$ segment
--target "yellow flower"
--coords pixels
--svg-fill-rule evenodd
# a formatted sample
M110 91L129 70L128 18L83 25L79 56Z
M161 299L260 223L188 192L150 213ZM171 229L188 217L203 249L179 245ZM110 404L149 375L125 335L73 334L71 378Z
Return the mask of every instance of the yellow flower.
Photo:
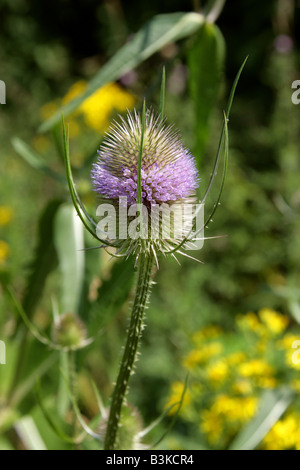
M264 308L259 311L258 314L263 323L264 323L271 333L275 334L276 335L282 333L287 327L289 323L289 318L285 315L283 315L273 310L268 308Z
M269 389L275 388L277 384L277 380L273 377L265 376L261 376L263 377L256 377L256 382L255 380L256 385L262 388L271 388Z
M74 118L78 115L82 115L85 121L88 126L103 134L108 129L111 116L114 111L122 112L134 107L136 100L134 96L125 90L117 83L107 83L83 101L68 119L70 126L70 135L74 136L78 135L80 130L78 125ZM60 104L65 105L83 93L86 89L88 84L85 80L81 80L72 85L62 100ZM41 114L44 120L50 117L59 109L60 105L56 102L52 102L45 105L41 109Z
M182 382L176 381L171 384L171 394L164 408L168 408L172 406L172 407L169 412L170 415L175 414L177 410L183 394L185 385ZM188 405L191 401L190 391L186 389L184 395L182 402L181 409Z
M293 369L300 370L300 350L299 352L300 346L300 339L299 341L298 339L299 343L298 349L290 349L285 352L285 361L288 366Z
M277 347L280 349L285 349L285 361L288 366L297 370L300 370L300 334L299 336L289 333L288 333L279 341L277 343Z
M243 423L247 421L252 418L256 411L258 402L257 398L253 396L245 397L232 397L228 395L224 394L218 396L215 401L212 407L212 411L226 418L230 422L236 422Z
M238 315L236 319L238 327L243 330L247 330L252 331L259 335L264 335L268 332L264 326L259 320L257 316L254 312L250 312L244 315Z
M116 83L108 83L94 93L83 102L80 107L80 111L84 114L85 122L92 128L102 133L106 131L109 126L109 119L114 110L122 112L132 108L135 103L135 98L131 94L124 90Z
M12 219L13 212L11 208L7 206L0 206L0 225L2 225L3 226L9 224Z
M282 450L294 448L298 444L299 434L298 427L299 419L299 415L294 414L290 414L276 423L265 437L263 441L263 447L267 450Z
M249 361L240 365L238 369L239 373L244 377L267 376L271 375L273 372L273 368L262 359L253 359Z
M188 369L192 369L198 365L198 364L202 364L212 357L218 354L222 351L222 345L217 342L213 342L203 346L202 348L192 350L185 358L183 361L184 366Z
M5 262L9 255L9 245L5 242L2 240L0 240L0 264L3 264Z
M200 427L203 433L207 435L208 439L211 443L215 443L219 438L222 432L223 428L222 420L218 414L211 410L204 410L201 415L201 422Z
M225 361L224 359L220 359L207 367L207 371L208 377L212 382L222 382L224 381L228 374L228 365Z
M72 85L62 100L62 104L64 105L71 101L75 98L79 96L85 91L87 86L87 82L83 80L79 80L79 81Z
M298 335L297 335L290 333L286 333L281 340L277 341L277 347L280 349L288 349L292 348L293 343L300 340L300 334Z

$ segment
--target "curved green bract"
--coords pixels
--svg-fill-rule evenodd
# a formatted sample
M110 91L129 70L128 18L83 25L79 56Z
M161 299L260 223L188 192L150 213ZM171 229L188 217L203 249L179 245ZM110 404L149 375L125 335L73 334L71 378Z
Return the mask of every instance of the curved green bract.
M114 245L110 243L105 240L99 238L92 228L88 224L82 213L82 211L91 224L96 225L96 224L87 213L84 208L77 193L73 179L70 161L69 154L69 137L68 128L66 129L63 116L62 117L63 140L64 148L64 156L66 175L70 193L74 207L80 219L85 227L91 235L106 246L113 247Z

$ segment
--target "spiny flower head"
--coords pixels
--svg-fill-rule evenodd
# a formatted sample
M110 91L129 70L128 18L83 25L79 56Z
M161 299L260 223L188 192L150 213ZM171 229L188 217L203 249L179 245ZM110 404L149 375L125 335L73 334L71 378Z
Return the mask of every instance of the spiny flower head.
M119 123L115 122L106 135L98 152L98 161L93 166L91 174L94 189L100 196L101 201L106 201L116 206L125 199L127 207L138 204L139 178L139 161L140 163L140 176L141 202L144 208L150 209L154 207L167 207L174 211L186 204L191 204L195 201L193 197L199 182L195 160L187 148L185 148L178 133L172 125L167 125L165 120L148 109L144 116L144 123L141 115L135 111L126 115ZM139 240L124 241L120 242L123 251L137 252L143 250L159 251L169 250L183 239L192 226L191 217L188 224L184 224L182 233L178 236L168 236L161 228L156 238L146 236L147 240L143 243ZM148 213L146 224L146 230L147 236L154 225L153 219L157 221L155 225L160 226L162 218L161 214L152 219ZM176 228L173 218L172 229Z
M160 204L174 202L193 195L198 185L198 177L194 158L183 145L179 136L172 126L166 126L165 122L150 112L147 112L146 119L141 174L142 199L144 203ZM111 129L98 152L99 158L92 171L92 177L94 184L94 188L103 198L114 199L126 196L129 205L137 202L137 182L138 164L142 127L140 115L135 112L127 115L127 120L123 119L120 124L116 123Z

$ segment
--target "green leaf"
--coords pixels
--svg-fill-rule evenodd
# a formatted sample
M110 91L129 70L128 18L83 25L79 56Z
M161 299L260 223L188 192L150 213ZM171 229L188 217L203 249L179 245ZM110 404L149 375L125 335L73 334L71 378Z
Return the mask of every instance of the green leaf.
M129 260L116 261L113 266L110 278L103 280L98 292L97 300L92 304L89 325L89 330L91 334L95 334L99 329L103 327L118 313L128 297L133 285L135 273L134 272L133 262L130 258Z
M178 405L178 406L167 428L162 435L151 447L151 449L153 449L158 446L161 441L165 438L173 427L178 417L183 404L183 402L187 388L188 382L188 376L187 374L185 381L184 386L179 402L174 404L169 407L169 411L174 405Z
M224 64L225 56L225 42L221 33L217 26L213 24L206 23L194 39L193 43L188 51L189 81L190 92L195 108L195 121L196 127L195 131L196 139L196 152L198 156L198 166L201 162L209 134L211 113L218 97Z
M54 221L56 213L62 202L59 200L57 201L51 201L44 210L40 218L38 233L38 242L35 251L34 257L29 267L30 271L25 284L24 293L22 304L22 309L26 312L26 316L30 319L33 315L40 299L42 296L48 275L57 267L57 256L53 241ZM11 393L14 393L17 386L24 367L26 366L25 362L27 337L29 331L26 327L21 333L19 340L18 359L15 367L14 378L11 385ZM8 288L7 282L5 287Z
M36 400L42 412L45 419L52 430L56 435L58 437L62 440L69 443L73 443L75 444L78 442L76 438L71 437L65 433L63 429L62 430L60 426L53 418L53 412L50 414L43 402L42 396L40 388L40 382L39 379L36 383L36 390L35 388L36 396Z
M84 255L84 248L83 227L79 219L76 214L75 210L71 204L63 204L58 211L55 220L55 227L54 240L60 267L61 275L61 312L69 312L78 313L79 304L84 277L84 266L85 262Z
M47 450L46 446L42 438L32 417L28 415L23 417L15 423L15 428L23 444L27 450Z
M165 89L166 77L165 68L163 68L162 78L161 83L160 100L159 109L159 113L161 117L162 120L164 116L165 102Z
M262 396L260 406L257 414L238 435L230 445L229 450L252 450L256 448L265 436L279 419L291 403L296 394L287 387L282 387L275 390L266 391Z
M37 365L33 369L29 375L27 375L25 379L14 388L10 397L9 402L11 406L16 406L24 399L27 394L31 392L35 384L37 379L42 377L54 364L58 358L58 352L56 351L50 354Z
M90 298L90 291L91 285L96 276L98 276L101 270L102 248L95 248L95 241L87 231L84 231L85 245L85 268L84 279L82 289L79 310L79 316L83 319L84 323L88 321L92 300Z
M158 15L154 17L135 34L132 39L128 42L107 62L90 82L86 91L80 96L71 101L57 112L56 114L42 124L39 129L40 132L44 132L50 129L54 124L60 120L62 112L66 116L80 106L82 102L97 90L109 82L114 81L137 66L165 46L170 43L189 36L196 32L204 23L204 16L198 13L191 12L187 13L175 13Z
M57 266L57 257L53 239L54 235L54 222L56 214L62 202L60 199L56 201L51 201L44 210L40 218L38 233L38 241L33 260L30 266L30 273L26 285L24 298L22 304L24 310L29 318L31 317L42 295L48 274Z

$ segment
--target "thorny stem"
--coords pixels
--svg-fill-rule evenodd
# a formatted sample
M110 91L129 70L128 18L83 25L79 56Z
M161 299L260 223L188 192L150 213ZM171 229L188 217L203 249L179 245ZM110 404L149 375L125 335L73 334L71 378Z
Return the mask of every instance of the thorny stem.
M154 261L153 255L141 254L138 263L138 270L136 292L131 314L130 326L128 330L127 339L116 384L113 392L110 410L104 443L104 450L111 450L116 449L118 435L117 437L120 420L122 407L125 398L130 376L132 374L136 357L139 341L142 333L144 316L151 287L151 280Z

